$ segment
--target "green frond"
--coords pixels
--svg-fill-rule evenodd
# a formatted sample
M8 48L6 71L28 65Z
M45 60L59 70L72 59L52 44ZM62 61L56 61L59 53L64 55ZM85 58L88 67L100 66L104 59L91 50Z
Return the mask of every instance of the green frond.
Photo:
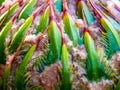
M13 15L14 10L15 11L19 4L17 3L15 4L8 10L3 14L0 16L0 23L2 20L7 14L9 11L9 17L12 13Z
M63 44L62 49L62 53L61 57L62 63L62 83L61 90L71 90L71 86L70 75L69 64L68 53L67 48L65 44Z
M79 31L76 25L75 24L75 23L72 18L69 14L70 13L66 12L65 13L63 17L64 27L65 32L68 34L69 38L73 41L73 45L76 46L78 42L80 45L82 43L82 39L79 34Z
M98 71L99 73L98 69L99 65L98 57L97 57L94 45L94 41L93 40L87 31L86 33L85 31L84 36L84 42L88 56L87 58L86 65L87 74L86 75L89 79L90 80L96 80L96 82L98 78L99 80L99 75Z
M118 31L120 28L120 24L115 20L111 17L107 15L107 14L103 12L103 13L112 25L114 28L114 29Z
M21 12L19 16L19 19L23 19L21 18L26 19L32 14L35 4L37 3L37 0L29 0L29 2L24 8Z
M45 11L44 11L40 17L38 29L37 27L37 33L42 32L44 31L49 23L49 18L50 10L48 6Z
M116 71L114 70L110 64L110 63L107 59L107 57L105 57L105 53L103 48L97 48L97 54L100 59L100 61L99 61L102 67L100 67L102 71L100 71L104 73L104 76L103 77L108 79L112 79L113 81L118 79L114 76L116 76ZM102 73L101 72L101 74L102 74Z
M7 22L10 18L10 17L14 12L18 6L20 4L17 3L13 5L13 6L0 16L0 24L1 22L3 26L3 23ZM4 18L5 20L2 22L2 21Z
M27 53L23 59L19 67L18 67L16 72L15 73L14 84L16 89L19 90L25 90L25 86L24 83L25 85L24 80L24 74L27 67L27 65L31 58L33 54L36 47L36 45L33 45Z
M53 90L62 90L83 89L85 90L94 89L93 86L100 86L96 89L100 89L104 87L105 90L120 90L120 69L119 65L120 39L120 18L119 20L120 7L113 2L110 4L111 8L109 8L109 3L104 0L97 0L97 2L94 0L16 0L9 0L0 0L0 90L42 90L46 89ZM118 1L116 0L109 0L109 2L114 1ZM113 57L114 53L116 55ZM113 61L108 61L111 59Z
M61 38L62 40L61 35L61 33L57 26L56 22L55 21L51 21L49 27L48 34L50 41L50 49L52 52L54 56L54 59L60 59L61 52L62 44L61 46L62 43Z
M115 53L120 50L120 40L119 36L117 32L113 27L111 23L106 19L104 18L102 18L100 19L102 27L104 28L106 32L102 34L103 36L103 43L107 44L106 45L106 47L104 44L106 53L108 55L108 59L110 59L114 53Z
M0 33L0 40L1 44L0 45L0 63L5 64L6 62L5 48L5 41L10 31L10 30L12 23L10 20L4 27Z
M21 26L22 27L19 27L18 31L15 33L11 41L9 48L10 53L13 53L17 48L21 42L24 38L27 31L31 25L32 23L33 17L31 16L27 19L26 20Z
M91 12L88 8L86 4L83 0L81 0L78 2L77 9L78 12L77 13L78 17L82 19L82 10L84 14L87 22L88 26L91 26L89 25L95 21L95 20Z
M109 78L109 74L106 73L108 72L105 72L106 68L106 67L102 61L101 63L99 59L101 58L99 57L98 56L94 46L94 42L92 38L87 31L86 33L85 31L84 36L84 42L88 56L86 62L86 67L87 75L86 73L87 78L91 81L95 81L93 80L97 81L101 80L104 76L104 78Z

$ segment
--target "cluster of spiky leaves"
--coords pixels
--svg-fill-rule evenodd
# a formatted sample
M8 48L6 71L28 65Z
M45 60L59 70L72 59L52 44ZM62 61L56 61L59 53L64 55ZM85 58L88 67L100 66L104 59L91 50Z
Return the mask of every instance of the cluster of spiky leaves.
M105 7L101 6L101 8L103 8L108 11L107 12L102 12L92 0L76 0L76 6L77 10L76 15L77 13L78 18L82 19L84 23L84 31L82 36L80 36L80 32L79 29L80 29L76 24L75 20L72 17L68 9L67 2L66 0L46 0L41 6L37 7L36 6L38 0L30 0L22 1L24 0L19 1L19 0L18 1L2 14L0 12L0 43L1 41L0 48L0 64L2 64L6 65L6 68L4 74L2 78L2 87L1 85L2 90L6 90L9 88L8 83L9 82L13 83L12 84L12 89L22 90L26 90L27 85L31 79L30 73L27 70L30 61L34 61L34 63L31 67L37 67L38 72L41 73L43 72L45 67L57 62L59 59L62 64L62 67L60 68L61 74L61 81L62 83L60 89L63 90L71 90L72 86L71 77L69 56L71 52L67 50L66 40L65 33L72 42L74 47L78 46L79 45L84 44L86 49L87 54L87 58L85 63L86 65L85 69L86 71L86 75L85 75L88 80L92 82L95 81L97 82L102 80L103 78L113 80L113 82L118 83L114 87L115 90L119 90L120 88L120 81L113 69L109 67L110 65L105 64L107 60L111 59L111 58L116 52L120 51L120 37L118 33L118 31L120 27L119 20L116 20L115 16L105 8ZM98 56L95 44L93 39L90 33L88 28L91 24L95 22L95 18L97 18L98 23L102 26L99 27L104 30L101 31L101 37L102 39L100 43L102 44L104 48L105 56L104 54L101 62L100 59L101 57ZM34 43L32 42L29 43L28 47L25 41L26 36L33 33L29 32L30 27L33 27L34 25L35 18L40 15L39 23L36 28L34 27L36 29L34 34L37 35L37 39ZM18 28L18 29L13 32L12 30L12 26L17 22L18 22L23 19L25 20ZM48 38L43 43L44 49L40 50L39 50L41 43L44 38L46 34ZM38 85L34 86L32 86L31 90L38 90L42 89L42 86ZM61 13L60 18L60 23L59 22L56 18L55 12L57 12ZM43 55L37 55L33 58L32 59L33 54L38 51L42 51ZM5 8L1 4L5 1L4 0L0 1L0 11ZM10 64L7 64L8 60L7 60L10 55L13 56L9 63ZM20 62L20 63L17 67L13 73L14 68L17 63L15 62ZM22 58L21 62L17 60L18 56ZM7 41L8 37L10 39L9 44ZM91 7L93 9L93 13L89 8ZM10 77L12 75L12 79L14 80L10 81ZM61 23L62 20L64 25L64 27ZM109 13L110 13L110 17L107 13ZM113 79L113 75L115 79L114 81ZM10 35L11 37L8 36ZM26 49L27 46L27 50Z

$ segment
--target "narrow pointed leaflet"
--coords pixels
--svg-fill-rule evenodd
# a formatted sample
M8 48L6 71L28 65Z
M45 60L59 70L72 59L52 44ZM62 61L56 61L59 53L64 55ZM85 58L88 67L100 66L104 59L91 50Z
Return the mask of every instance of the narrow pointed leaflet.
M116 53L118 51L120 51L120 38L117 31L115 29L109 21L109 20L106 19L99 10L95 7L97 5L93 5L95 4L90 0L89 0L91 5L96 13L97 15L98 13L99 18L98 18L102 27L104 28L105 32L102 33L103 37L103 38L102 42L107 44L105 45L106 44L102 45L105 47L106 54L108 55L108 59L111 59L112 55Z
M82 19L82 9L85 16L88 26L91 26L89 25L95 21L95 20L93 16L86 3L85 0L78 0L77 5L77 11L78 17Z
M25 90L24 83L24 75L26 68L27 70L27 65L31 58L33 54L36 47L36 45L33 45L27 53L23 59L20 65L17 69L16 73L15 74L14 83L17 90Z
M79 30L75 24L74 20L72 18L68 12L67 7L67 3L65 2L63 2L63 8L64 12L63 17L64 29L67 34L68 34L69 38L73 41L73 45L76 46L77 46L78 42L80 45L82 42L82 40L79 34Z
M21 42L23 38L24 38L27 31L31 25L33 20L33 16L30 16L30 17L26 19L26 20L18 30L13 37L11 42L9 48L10 53L13 53L17 48Z
M19 16L19 19L23 19L21 18L26 19L32 14L35 4L37 3L37 0L29 0L29 3L24 7Z
M60 59L61 49L62 46L60 45L62 44L61 37L61 33L57 26L55 21L53 21L55 20L51 21L49 27L48 34L50 41L50 48L52 51L55 59Z
M0 33L0 40L1 44L0 45L0 63L5 64L6 62L5 48L5 41L10 31L10 30L12 23L10 20L4 27Z
M71 86L70 75L69 65L69 61L68 56L69 58L67 48L65 44L63 44L62 49L62 53L61 57L62 63L62 83L61 90L71 90Z
M50 10L49 5L45 10L40 17L38 29L37 27L37 33L42 32L44 31L49 23L49 18Z
M17 3L15 4L8 10L3 14L0 16L0 27L6 22L8 21L10 17L14 12L18 6L20 4Z

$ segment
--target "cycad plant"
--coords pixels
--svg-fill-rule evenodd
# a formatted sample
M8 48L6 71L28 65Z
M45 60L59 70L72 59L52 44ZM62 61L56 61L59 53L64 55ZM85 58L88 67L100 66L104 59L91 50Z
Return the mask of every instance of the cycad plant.
M116 67L116 63L119 65L120 57L115 55L120 53L120 36L119 32L120 28L120 6L113 1L114 0L109 0L114 6L111 7L112 10L115 10L115 12L110 11L108 7L109 5L107 0L102 1L100 0L15 0L14 2L10 0L1 0L0 3L0 90L94 90L98 90L98 86L100 90L120 90L120 66ZM96 38L93 36L96 35Z

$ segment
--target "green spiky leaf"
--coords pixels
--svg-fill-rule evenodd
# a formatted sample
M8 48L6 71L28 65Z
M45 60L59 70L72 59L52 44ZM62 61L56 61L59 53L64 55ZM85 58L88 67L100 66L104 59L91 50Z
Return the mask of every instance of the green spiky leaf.
M10 66L7 66L4 73L2 85L2 90L8 90L8 84L10 73Z
M118 31L120 28L120 24L115 20L111 17L107 15L107 14L103 12L103 13L112 25L114 28L114 29Z
M84 35L84 41L86 49L88 55L86 63L86 67L87 75L86 73L87 78L91 81L95 81L93 80L98 81L103 77L108 78L109 78L109 73L108 75L105 71L105 65L101 63L101 65L99 59L96 52L94 45L94 41L93 40L88 32L85 32Z
M31 25L32 23L33 17L31 15L22 25L18 30L13 37L11 42L9 48L10 53L13 53L17 48L21 42L24 38L27 31Z
M54 22L56 21L51 21L50 24L48 32L48 34L50 41L50 49L53 53L55 59L60 59L61 51L62 44L61 46L62 43L61 40L61 33L57 26L58 25Z
M87 76L89 79L97 80L99 76L98 73L98 68L99 64L98 61L98 57L97 57L94 45L94 41L93 40L87 31L86 33L85 31L84 36L84 41L87 53L88 53L88 57L86 62Z
M33 54L36 47L36 45L33 45L27 53L23 59L20 65L17 69L16 73L15 74L14 82L15 86L17 89L18 90L25 90L24 79L24 74L27 67L27 65L31 58Z
M109 60L111 58L113 54L120 50L120 40L119 36L117 32L113 27L111 23L106 19L105 18L101 18L100 21L102 26L105 30L107 32L103 33L103 43L105 43L104 47L105 45L106 55L107 53Z
M50 10L48 6L44 12L40 17L39 25L37 29L37 33L42 32L44 31L49 23L49 16Z
M86 68L86 72L87 70L86 77L91 81L95 81L93 80L97 81L101 80L102 77L107 78L109 78L110 74L106 72L105 71L106 67L105 67L104 63L100 63L100 62L99 58L101 58L97 56L97 53L94 46L94 42L92 38L88 32L85 32L84 35L84 41L87 53L88 57L87 55Z
M8 35L9 34L12 23L10 20L5 26L0 33L0 42L2 42L0 45L0 63L5 64L6 62L5 48L5 43L4 43L6 39L6 38Z
M65 44L63 44L62 49L62 53L61 57L62 63L62 83L61 90L71 90L71 86L70 75L69 65L68 52Z
M26 19L32 14L32 13L35 5L37 1L38 0L30 0L29 2L24 8L21 12L19 16L19 19L23 19L21 18Z
M3 14L0 16L0 21L1 23L4 18L5 18L4 22L7 22L8 21L10 17L14 12L18 6L20 4L17 3L15 4L8 10Z
M65 12L63 19L64 25L64 29L65 31L73 42L73 44L75 47L80 39L79 32L77 31L78 29L75 24L75 23L69 14L70 13ZM82 41L82 40L81 39L81 41Z
M84 14L87 22L88 26L95 21L95 20L92 14L88 8L85 2L81 0L78 2L77 11L78 9L77 15L78 13L78 17L82 19L82 10Z
M104 48L98 47L97 47L96 51L99 59L100 67L98 67L102 70L100 72L102 73L98 73L102 75L100 76L103 76L105 78L110 79L110 77L113 77L113 73L115 76L115 72L111 67L109 62L108 62L106 57L105 56Z

